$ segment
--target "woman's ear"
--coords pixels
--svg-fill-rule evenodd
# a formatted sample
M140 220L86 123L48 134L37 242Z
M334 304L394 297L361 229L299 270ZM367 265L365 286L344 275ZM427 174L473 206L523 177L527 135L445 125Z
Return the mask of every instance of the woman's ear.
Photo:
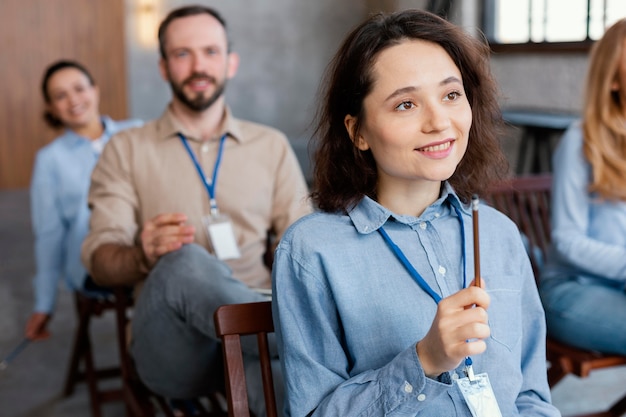
M357 119L354 116L347 114L344 119L344 124L347 131L355 147L362 151L365 151L369 149L369 144L364 140L363 136L359 134L355 134L356 123Z

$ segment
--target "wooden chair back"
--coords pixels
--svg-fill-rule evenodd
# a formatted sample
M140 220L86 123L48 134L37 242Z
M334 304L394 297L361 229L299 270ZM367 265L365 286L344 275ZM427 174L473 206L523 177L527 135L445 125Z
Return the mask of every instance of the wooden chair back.
M518 177L506 182L502 182L493 187L485 198L491 205L511 218L516 224L528 241L529 256L535 277L539 276L541 264L546 257L549 249L551 229L550 220L550 203L552 178L550 174L543 174L534 176Z
M267 417L277 417L277 410L274 389L270 355L268 343L268 334L274 332L272 317L271 301L262 302L224 305L219 307L214 315L217 336L222 339L225 371L227 403L229 417L250 417L246 380L241 344L241 336L248 335L256 335L258 344Z
M508 216L515 222L522 233L528 239L529 249L529 255L537 284L542 261L546 258L550 244L551 225L550 220L550 203L552 180L551 174L541 174L529 176L520 177L495 185L484 198L491 205ZM548 381L551 388L569 373L581 377L587 377L592 370L617 366L626 365L626 356L605 354L573 347L547 336L546 355L550 365L548 372ZM576 417L618 417L626 413L626 394L605 412L581 415Z

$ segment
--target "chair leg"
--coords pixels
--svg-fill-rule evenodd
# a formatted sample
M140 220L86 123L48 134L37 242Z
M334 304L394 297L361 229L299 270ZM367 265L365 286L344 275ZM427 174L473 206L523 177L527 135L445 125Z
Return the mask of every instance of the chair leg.
M94 364L93 353L89 335L88 333L85 343L84 355L83 356L85 369L84 371L86 383L89 391L89 395L92 417L101 417L100 396L98 388L98 379ZM89 319L87 319L88 323Z
M78 326L76 331L71 355L65 380L63 394L65 398L73 394L76 383L81 380L80 363L84 353L85 348L85 344L88 339L89 315L84 312L85 307L76 294L75 299L75 305L78 318Z
M63 391L63 395L67 397L73 394L76 384L80 381L85 381L89 392L89 398L92 417L102 417L101 406L101 394L98 388L98 372L95 368L89 330L92 316L95 310L94 301L75 293L75 301L78 320L78 325L73 346ZM81 362L84 369L81 371ZM111 373L108 370L102 373Z

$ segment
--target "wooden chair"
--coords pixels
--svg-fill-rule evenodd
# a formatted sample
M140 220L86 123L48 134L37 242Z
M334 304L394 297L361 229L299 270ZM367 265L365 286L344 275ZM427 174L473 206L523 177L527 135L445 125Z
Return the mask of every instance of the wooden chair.
M72 351L64 385L63 395L67 397L73 394L76 384L84 380L88 388L91 412L92 417L102 417L102 404L113 401L123 401L122 388L100 389L99 384L102 380L121 376L121 368L117 366L105 368L96 368L90 335L90 324L92 319L100 316L107 311L114 311L115 303L112 297L106 297L98 298L90 297L75 291L75 304L78 322L77 329L75 333Z
M262 302L226 305L219 307L214 315L217 336L221 338L223 346L228 412L229 417L250 417L247 392L240 336L256 334L258 342L267 417L276 417L277 413L271 365L271 360L268 343L268 334L274 331L270 301Z
M518 177L493 187L485 197L486 201L494 207L507 215L517 224L520 230L528 239L529 255L536 280L538 279L541 262L545 259L550 245L550 202L552 179L550 173L532 176ZM547 337L546 354L551 366L548 370L548 383L552 387L568 374L575 375L582 378L589 376L592 370L617 366L626 365L626 356L605 354L573 347ZM617 417L626 414L626 394L606 411L597 413L581 415L576 417Z

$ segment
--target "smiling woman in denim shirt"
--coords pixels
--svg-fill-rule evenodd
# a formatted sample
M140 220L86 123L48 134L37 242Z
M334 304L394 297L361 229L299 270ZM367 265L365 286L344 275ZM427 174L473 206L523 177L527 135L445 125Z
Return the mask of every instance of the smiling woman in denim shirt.
M88 278L80 259L81 244L88 231L89 215L87 200L91 172L104 146L112 135L123 129L142 124L137 120L115 121L99 114L99 91L92 76L82 64L74 61L60 60L51 64L44 73L41 89L45 104L44 120L53 128L62 129L63 133L37 152L30 188L32 224L35 238L35 252L36 274L34 279L35 301L34 311L29 318L25 330L26 337L32 340L44 339L50 336L47 327L55 308L59 284L63 280L69 289L94 293L100 291Z
M552 247L541 275L540 293L546 310L548 330L551 336L574 346L609 353L626 354L626 109L626 18L611 26L593 48L590 55L582 120L574 123L563 135L553 157L552 234Z
M531 268L517 227L501 213L481 204L480 223L483 286L472 286L473 260L471 198L508 173L497 137L501 119L497 102L497 88L489 70L488 47L444 20L424 11L411 10L372 17L352 31L343 43L328 68L317 128L313 199L320 211L296 222L283 237L276 252L273 274L273 305L280 357L286 382L286 416L472 416L456 382L465 378L466 358L471 358L475 373L488 373L502 416L560 416L551 404L546 374L544 317Z

